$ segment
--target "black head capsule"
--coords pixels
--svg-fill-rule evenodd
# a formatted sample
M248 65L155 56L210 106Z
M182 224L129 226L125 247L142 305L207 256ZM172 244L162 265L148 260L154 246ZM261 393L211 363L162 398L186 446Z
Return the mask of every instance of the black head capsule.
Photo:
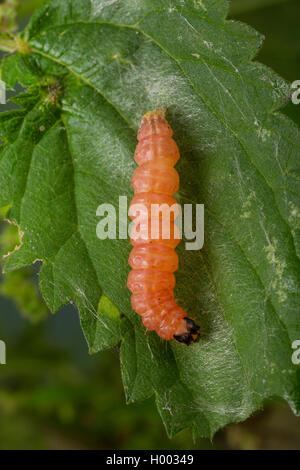
M199 341L200 337L200 327L197 325L195 323L191 318L186 317L183 319L185 322L185 331L179 334L176 334L173 336L176 341L188 345L190 345Z

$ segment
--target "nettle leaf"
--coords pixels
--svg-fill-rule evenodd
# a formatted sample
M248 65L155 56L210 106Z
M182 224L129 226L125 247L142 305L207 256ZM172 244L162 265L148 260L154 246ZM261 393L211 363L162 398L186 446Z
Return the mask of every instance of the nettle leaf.
M270 397L283 397L296 413L300 412L300 368L292 363L292 342L300 337L299 306L300 204L299 130L294 123L276 110L289 99L290 87L270 69L252 60L262 43L262 36L245 24L226 20L228 4L225 0L147 1L113 0L74 1L54 0L45 2L33 17L21 39L31 48L9 56L2 61L2 76L12 87L16 80L28 86L28 103L22 98L24 109L1 117L1 125L7 134L1 153L0 203L11 207L9 218L18 224L23 235L21 247L5 259L4 268L8 271L41 260L40 287L49 308L54 312L68 302L75 300L80 313L81 323L91 351L95 352L120 342L122 376L128 403L156 394L158 408L170 436L192 424L195 436L211 436L226 423L244 420ZM146 111L162 106L168 109L168 119L173 128L181 153L178 169L181 178L180 201L205 204L205 243L202 251L186 251L182 242L179 247L180 268L177 274L176 299L199 322L204 333L200 343L191 347L160 340L155 333L146 332L130 305L130 295L126 287L130 240L99 240L96 236L96 209L100 203L112 203L117 207L120 194L132 197L130 182L134 166L133 155L140 118Z

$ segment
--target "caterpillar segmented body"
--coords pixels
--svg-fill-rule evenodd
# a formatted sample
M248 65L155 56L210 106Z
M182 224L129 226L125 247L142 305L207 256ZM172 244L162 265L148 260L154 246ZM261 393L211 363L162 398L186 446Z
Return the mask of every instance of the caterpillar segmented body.
M135 195L130 204L129 215L133 219L136 230L140 232L138 237L130 235L133 248L129 257L129 263L132 269L129 274L127 284L132 294L131 301L133 310L141 315L144 326L149 330L155 330L159 336L167 340L173 339L188 345L199 340L200 335L199 328L194 322L175 301L173 290L175 286L175 278L174 273L178 268L178 257L174 249L180 241L179 231L174 222L175 214L167 221L162 219L160 214L154 217L151 212L152 205L159 204L166 204L170 207L178 202L172 195L179 189L179 176L174 167L180 156L178 148L172 137L173 133L164 116L164 110L157 110L146 113L142 119L138 134L138 143L134 157L138 166L133 174L132 183ZM164 223L168 225L170 236L166 238L163 234ZM151 230L154 221L158 229L157 236L153 237ZM140 207L138 219L137 213L132 211L132 207Z

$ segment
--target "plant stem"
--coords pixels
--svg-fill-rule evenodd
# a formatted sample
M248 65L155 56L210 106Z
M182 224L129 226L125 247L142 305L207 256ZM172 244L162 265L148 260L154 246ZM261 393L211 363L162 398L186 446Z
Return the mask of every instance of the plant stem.
M30 52L30 48L29 44L17 36L14 36L10 34L11 35L4 35L0 36L0 50L7 52L13 53L18 52L23 53L25 54Z

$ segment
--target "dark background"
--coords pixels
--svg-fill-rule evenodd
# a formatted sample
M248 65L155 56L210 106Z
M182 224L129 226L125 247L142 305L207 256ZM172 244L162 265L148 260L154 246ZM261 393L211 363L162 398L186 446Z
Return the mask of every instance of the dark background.
M37 281L38 265L11 274L2 279L0 286L0 338L7 344L7 365L0 365L0 449L300 449L300 418L296 418L284 402L270 402L265 404L264 411L258 412L243 423L230 425L217 433L213 441L199 439L194 443L189 429L181 432L172 440L168 439L152 398L140 404L126 405L120 376L120 369L117 349L104 352L90 357L79 325L77 311L70 304L55 315L49 314L38 292ZM267 64L290 82L300 78L300 42L299 38L300 0L232 0L231 17L246 22L265 35L266 40L257 60ZM1 252L5 252L14 245L16 236L15 230L2 221L0 237ZM37 0L20 1L18 21L21 29L25 26L28 18L41 1ZM290 104L283 110L300 124L300 106ZM6 108L2 104L1 111Z

